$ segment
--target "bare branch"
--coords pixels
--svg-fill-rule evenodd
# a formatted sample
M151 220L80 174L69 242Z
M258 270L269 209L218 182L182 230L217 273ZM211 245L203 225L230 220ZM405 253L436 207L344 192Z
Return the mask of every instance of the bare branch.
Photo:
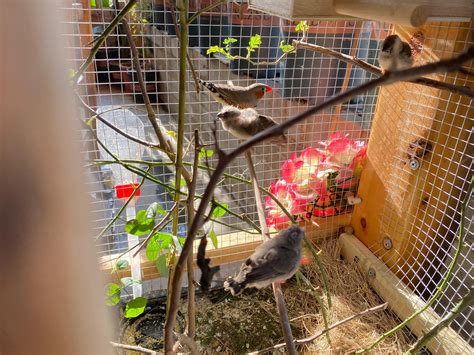
M325 334L331 330L336 328L342 325L355 319L360 318L369 314L384 310L388 307L388 302L380 305L370 308L346 318L333 324L332 325L309 337L297 340L294 341L294 344L299 345L309 343L314 341ZM253 354L257 354L279 349L284 347L286 343L281 343L271 347L252 353Z
M158 352L148 349L144 348L140 346L134 346L126 344L122 344L110 341L110 343L113 347L118 348L124 349L126 350L130 350L146 354L157 355L158 355Z
M300 40L294 40L293 44L295 48L302 48L310 50L334 57L347 63L353 64L375 75L383 75L382 69L355 57L320 46L315 44L311 44ZM404 80L412 83L431 87L442 90L446 90L473 98L474 98L474 91L468 87L455 85L441 81L428 78L418 78L411 80ZM465 73L465 71L460 67L459 71Z
M433 63L388 74L341 93L331 98L325 102L317 105L276 126L267 129L254 136L229 153L221 157L208 183L192 224L189 229L182 251L177 263L171 284L172 291L169 302L169 322L168 326L173 329L176 318L178 308L182 277L186 260L192 251L193 243L198 230L201 228L204 214L213 192L219 180L226 168L233 160L253 146L263 141L280 135L294 125L321 111L343 102L347 101L354 97L364 93L379 86L388 85L398 81L411 80L430 73L450 71L458 69L462 64L474 57L474 47L470 47L468 51L454 58Z

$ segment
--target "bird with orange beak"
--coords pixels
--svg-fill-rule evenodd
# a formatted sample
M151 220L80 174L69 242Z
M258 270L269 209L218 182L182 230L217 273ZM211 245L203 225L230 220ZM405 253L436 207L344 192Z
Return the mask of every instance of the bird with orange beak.
M237 107L241 109L251 108L255 108L266 93L273 91L270 86L260 83L255 83L246 87L221 84L216 84L199 79L199 82L209 91L211 96L219 103L225 106L227 105Z

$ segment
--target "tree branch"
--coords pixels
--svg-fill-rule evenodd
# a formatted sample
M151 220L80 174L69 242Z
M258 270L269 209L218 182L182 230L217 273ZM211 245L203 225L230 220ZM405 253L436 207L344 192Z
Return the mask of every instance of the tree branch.
M146 354L157 355L158 355L158 352L148 349L144 348L140 346L134 346L126 344L122 344L110 341L110 343L113 347L118 348L124 349L126 350L130 350Z
M380 305L370 308L346 318L333 324L327 328L322 330L319 332L309 337L297 340L294 342L296 345L300 345L312 342L316 340L331 330L336 328L342 325L355 319L360 318L369 314L384 310L388 307L388 302ZM268 352L282 348L285 346L285 343L281 343L274 346L252 353L253 354Z
M320 46L315 44L311 44L300 40L294 40L292 45L296 48L302 48L321 53L338 59L347 63L353 64L371 73L379 76L383 75L382 69L355 57ZM459 86L428 78L416 78L418 79L404 80L412 83L431 87L442 90L446 90L473 98L474 98L474 91L466 86Z
M172 290L169 300L169 309L168 328L173 329L176 318L178 308L182 277L186 260L192 251L193 243L197 233L202 224L204 214L213 192L220 178L229 164L241 154L255 145L269 138L278 136L294 125L321 111L331 107L334 105L345 102L354 97L364 93L379 86L391 84L398 81L414 79L431 73L455 70L460 67L463 63L474 57L474 47L471 47L467 52L451 59L437 62L388 74L341 93L323 103L317 105L276 126L267 129L254 136L229 153L220 157L219 161L210 179L206 188L192 224L189 229L182 251L177 263L171 284Z
M472 287L468 294L459 301L452 310L448 313L427 333L414 344L410 348L405 354L417 354L425 344L426 344L438 334L442 329L446 327L462 312L468 307L474 304L474 290Z

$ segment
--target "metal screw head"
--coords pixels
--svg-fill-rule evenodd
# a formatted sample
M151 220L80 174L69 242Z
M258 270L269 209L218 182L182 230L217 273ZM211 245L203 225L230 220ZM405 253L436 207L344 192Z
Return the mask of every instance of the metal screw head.
M420 168L420 164L418 160L414 158L413 158L409 160L409 166L411 170L415 170L414 171L419 169Z
M370 266L367 272L367 276L370 278L375 278L376 276L376 271L371 267Z
M393 244L391 240L388 236L385 236L383 239L382 243L384 248L387 250L388 250L392 249L393 245Z

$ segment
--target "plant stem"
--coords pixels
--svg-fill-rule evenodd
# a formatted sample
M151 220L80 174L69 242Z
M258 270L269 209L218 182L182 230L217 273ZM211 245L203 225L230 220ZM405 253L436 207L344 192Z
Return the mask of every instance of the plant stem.
M463 232L464 228L465 210L470 200L474 184L474 176L473 176L470 183L464 200L461 207L461 218L458 233L458 242L456 250L445 276L430 299L426 303L425 305L408 317L405 320L389 331L385 333L377 339L369 346L356 352L356 354L361 354L371 350L378 344L385 339L403 328L412 320L428 309L441 294L447 285L452 276L464 243L464 239Z
M120 348L126 350L131 350L137 352L143 353L146 354L155 355L159 354L156 351L144 348L140 346L134 346L126 344L122 344L114 342L111 341L110 343L113 347L118 348Z
M181 172L183 169L182 159L183 155L183 145L184 139L186 103L186 60L188 36L188 27L186 22L187 18L188 0L180 0L180 50L179 55L180 66L179 77L179 98L178 116L177 151L175 165L175 187L180 192L181 178ZM166 354L173 352L174 336L173 332L175 315L173 318L170 314L170 303L174 296L179 298L179 291L170 286L175 278L175 268L174 264L170 273L167 302L167 310L164 333L164 349ZM177 235L178 225L178 219L179 215L175 213L172 227L173 235ZM175 195L175 201L179 201L180 197L177 192ZM193 256L186 255L186 259ZM190 180L189 180L188 186L190 186ZM178 291L177 295L173 294Z
M121 11L117 15L113 20L105 29L103 33L98 37L93 46L88 56L85 61L80 67L76 73L73 78L73 82L77 85L77 81L87 68L92 62L95 56L100 48L107 38L112 32L124 17L133 7L136 4L137 0L130 0Z
M459 301L452 310L448 313L427 333L414 344L410 348L405 354L414 354L418 353L421 349L426 344L438 334L442 329L446 327L462 312L467 308L474 304L474 290L472 287L468 294Z
M227 0L220 0L215 3L209 5L200 10L190 17L187 21L187 23L188 25L195 21L199 16L208 11L209 11L214 8L225 3L226 3Z

